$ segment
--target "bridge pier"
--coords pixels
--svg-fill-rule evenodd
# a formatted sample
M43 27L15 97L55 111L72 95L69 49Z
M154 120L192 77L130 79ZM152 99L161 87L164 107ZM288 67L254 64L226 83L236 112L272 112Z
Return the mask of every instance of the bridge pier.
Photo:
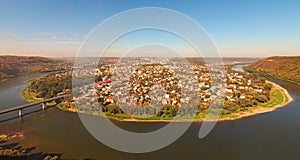
M19 108L18 113L19 118L22 118L23 115L22 110L24 109L20 109Z
M9 108L1 110L0 111L0 115L11 112L18 112L18 115L21 119L24 116L23 111L23 109L28 108L34 106L41 105L42 110L48 109L47 108L47 102L50 102L61 99L67 96L70 96L68 95L63 95L56 97L40 101L41 102L35 102L27 104L22 105Z
M47 105L45 101L43 104L42 102L42 110L45 110L47 107Z

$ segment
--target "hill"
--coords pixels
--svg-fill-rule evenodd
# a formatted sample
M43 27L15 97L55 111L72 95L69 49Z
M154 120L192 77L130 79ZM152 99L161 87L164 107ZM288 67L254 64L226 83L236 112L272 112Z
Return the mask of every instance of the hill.
M64 69L70 68L71 64L61 60L46 58L42 57L38 57L28 56L30 57L24 56L0 56L0 81L6 80L6 79L15 77L16 76L24 75L34 73L47 72Z
M276 56L278 57L271 57L263 59L257 62L252 64L244 69L248 70L246 71L261 73L273 76L279 78L296 82L300 83L300 56L294 57L280 57Z

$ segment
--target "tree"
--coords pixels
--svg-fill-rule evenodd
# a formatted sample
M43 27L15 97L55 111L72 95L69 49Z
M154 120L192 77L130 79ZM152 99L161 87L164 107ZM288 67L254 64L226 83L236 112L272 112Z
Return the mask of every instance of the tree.
M271 90L273 86L271 83L267 83L264 85L264 89L269 90Z
M239 108L239 106L235 103L231 101L225 101L224 105L224 109L228 110L230 113L237 111Z
M264 95L256 95L255 98L258 102L263 103L267 102L268 101L268 97Z

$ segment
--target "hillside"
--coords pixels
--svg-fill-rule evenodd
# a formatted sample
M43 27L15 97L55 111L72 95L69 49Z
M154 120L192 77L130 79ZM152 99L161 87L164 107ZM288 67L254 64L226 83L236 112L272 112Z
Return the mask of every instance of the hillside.
M293 81L298 82L300 82L300 56L296 56L298 57L271 57L263 59L255 63L254 63L245 69L251 72L265 73L269 75L284 79Z
M66 63L65 61L52 59L48 58L40 57L14 56L0 56L0 81L17 76L24 75L32 73L46 72L64 69L70 68L70 63Z

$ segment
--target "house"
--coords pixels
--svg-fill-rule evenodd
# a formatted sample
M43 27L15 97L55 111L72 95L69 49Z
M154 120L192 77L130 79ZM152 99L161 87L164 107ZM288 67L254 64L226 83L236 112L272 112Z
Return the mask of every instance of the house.
M246 98L246 94L242 93L240 96L240 99L245 99Z
M230 89L228 88L224 90L227 92L232 93L233 91L233 89Z

